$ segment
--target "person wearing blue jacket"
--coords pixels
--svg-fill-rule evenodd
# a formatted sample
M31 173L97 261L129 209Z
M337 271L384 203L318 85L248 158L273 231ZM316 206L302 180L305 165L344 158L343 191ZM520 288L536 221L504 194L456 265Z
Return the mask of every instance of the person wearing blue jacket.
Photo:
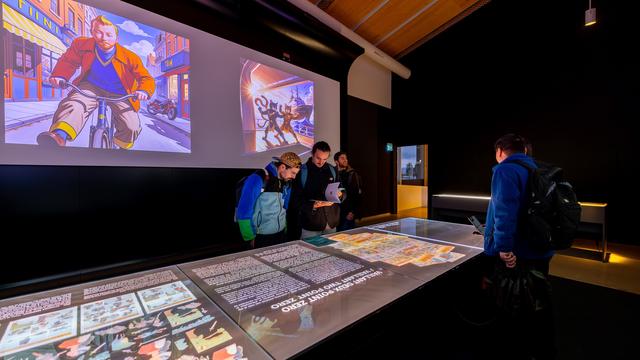
M519 163L524 163L534 168L538 167L533 159L529 156L532 152L532 145L524 138L514 134L507 134L496 141L494 146L497 165L493 167L491 186L491 199L488 207L484 239L484 249L488 267L494 266L503 262L507 268L515 268L517 264L541 272L546 276L549 272L549 263L554 254L553 250L545 250L533 243L535 240L525 236L526 229L519 225L526 215L525 211L528 207L528 189L527 184L529 176L528 168ZM501 336L508 348L502 349L509 359L521 358L534 359L551 359L555 357L555 336L553 314L550 306L534 315L518 319L510 318L502 319L503 323L498 328L505 332Z
M491 187L491 200L488 207L484 243L484 249L486 254L493 257L498 256L504 261L507 267L515 267L518 258L542 264L543 272L548 275L548 265L554 250L542 251L525 239L519 227L520 219L527 204L528 193L527 192L528 170L517 162L523 162L534 168L538 168L533 159L525 153L530 145L523 137L513 134L509 134L500 138L495 144L496 158L498 164L494 166Z
M287 152L276 158L265 167L264 172L258 171L246 178L242 187L236 215L242 237L246 241L251 242L251 247L263 247L282 243L286 241L286 214L291 192L291 182L296 176L300 169L301 161L298 155L292 152Z

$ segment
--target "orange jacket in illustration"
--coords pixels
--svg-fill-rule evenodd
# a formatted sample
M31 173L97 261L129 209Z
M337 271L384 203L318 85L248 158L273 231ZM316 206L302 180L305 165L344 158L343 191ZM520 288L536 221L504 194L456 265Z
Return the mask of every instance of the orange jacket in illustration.
M145 91L151 97L155 90L155 81L143 64L139 56L133 52L116 43L116 51L112 62L125 90L130 94L138 90ZM51 74L51 77L59 77L69 80L79 67L81 70L80 75L73 81L76 86L87 76L96 57L96 44L94 38L80 37L74 40L69 48L59 59ZM129 99L136 112L140 107L140 102L136 99Z

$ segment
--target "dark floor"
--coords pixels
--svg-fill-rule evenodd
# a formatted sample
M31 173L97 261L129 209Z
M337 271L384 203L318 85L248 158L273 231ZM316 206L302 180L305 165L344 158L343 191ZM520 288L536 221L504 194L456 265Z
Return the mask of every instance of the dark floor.
M551 277L555 307L556 333L558 352L558 359L627 359L638 358L640 335L640 295L630 293L557 277Z
M640 296L635 294L584 283L550 275L552 289L554 328L549 331L555 332L556 359L566 360L581 359L630 359L638 357L638 344L640 337L638 326L640 322ZM450 359L477 359L494 358L506 347L494 324L473 326L462 320L461 324L466 338L460 340L467 345L461 345L453 350ZM515 360L515 356L508 355L499 358Z

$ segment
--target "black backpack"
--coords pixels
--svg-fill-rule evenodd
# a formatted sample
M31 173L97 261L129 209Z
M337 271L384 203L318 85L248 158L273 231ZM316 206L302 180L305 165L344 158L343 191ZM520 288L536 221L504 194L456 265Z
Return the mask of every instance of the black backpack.
M521 218L521 228L523 236L529 240L532 247L547 250L551 249L560 250L571 247L579 225L581 213L581 207L577 200L576 195L571 185L563 179L561 168L552 165L536 162L539 168L534 168L525 162L515 161L528 170L529 178L527 185L527 190L529 194L528 203Z
M235 204L234 221L237 222L237 211L243 188L246 181L249 176L256 174L260 176L263 182L261 187L264 189L268 180L269 175L266 169L260 169L249 175L243 177L236 183L235 190Z
M356 184L357 188L358 195L362 196L362 182L361 177L358 172L354 171L353 171L348 174L347 181L347 184L346 184L342 184L346 187L348 183L349 185L354 179Z

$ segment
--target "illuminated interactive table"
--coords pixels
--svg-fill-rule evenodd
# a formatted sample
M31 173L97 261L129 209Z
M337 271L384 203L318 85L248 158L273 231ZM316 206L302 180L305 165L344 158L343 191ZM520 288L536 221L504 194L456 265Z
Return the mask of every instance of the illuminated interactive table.
M197 284L273 357L278 359L287 358L300 353L322 340L416 288L420 284L416 280L352 257L332 253L300 241L179 265L182 270Z
M176 266L144 272L0 301L0 356L6 360L31 359L80 359L95 360L118 359L179 359L183 360L218 359L269 359L268 355L192 283Z
M363 251L357 247L338 250L344 247L338 244L328 245L331 249L354 254L368 261L374 261L382 257L384 259L373 262L395 272L410 276L425 283L441 275L483 252L483 236L474 234L475 228L471 225L466 225L416 218L405 218L397 220L355 229L342 233L354 235L365 233L370 234L379 234L381 245L390 240L393 244L392 248L383 246L379 251L375 238L370 246L365 242ZM367 254L371 250L379 252L371 255Z
M472 226L409 218L320 237L237 253L0 301L0 358L7 360L32 359L81 359L85 360L136 359L223 360L286 358L303 354L328 339L344 339L340 336L396 301L419 289L482 252L482 237L474 234ZM407 310L421 312L420 305ZM428 297L438 296L429 288Z
M275 359L287 358L298 354L399 298L422 286L482 252L482 236L472 235L474 228L470 226L410 218L310 239L307 243L300 241L179 265L180 269L199 286Z

